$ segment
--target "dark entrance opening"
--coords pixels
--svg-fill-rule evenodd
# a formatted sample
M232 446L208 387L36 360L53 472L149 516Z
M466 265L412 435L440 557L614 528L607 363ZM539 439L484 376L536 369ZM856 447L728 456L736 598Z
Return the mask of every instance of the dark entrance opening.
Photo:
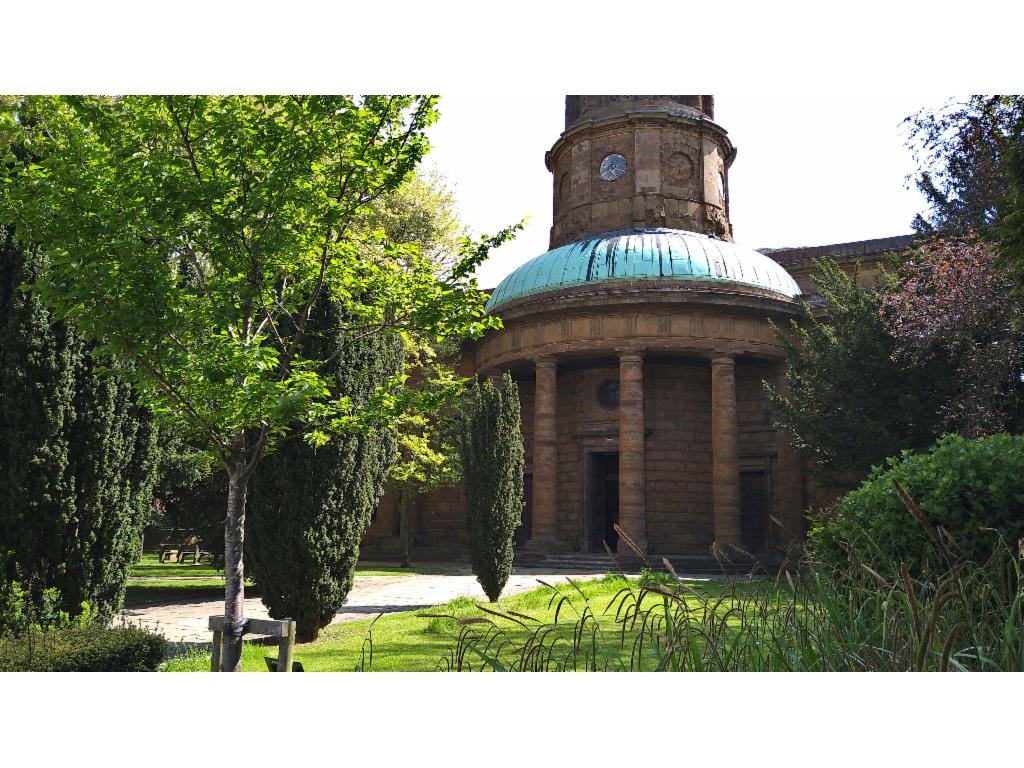
M742 540L744 548L753 553L763 552L766 548L767 497L765 492L766 480L764 471L740 473L741 521Z
M619 458L618 453L591 453L589 471L589 521L588 552L604 552L603 542L607 542L612 551L617 551L618 536L613 527L619 520L618 497L618 480Z
M524 474L524 499L521 520L521 524L516 530L514 536L514 546L518 548L524 547L532 536L532 474Z

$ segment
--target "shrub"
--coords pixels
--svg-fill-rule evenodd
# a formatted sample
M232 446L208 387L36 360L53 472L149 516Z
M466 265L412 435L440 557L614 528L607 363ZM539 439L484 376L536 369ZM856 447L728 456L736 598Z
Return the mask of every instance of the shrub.
M811 551L816 558L834 565L848 562L850 546L861 550L857 557L874 562L904 562L919 569L938 562L939 550L931 543L926 530L901 502L893 482L898 481L932 524L945 531L948 548L958 557L975 562L985 562L999 543L1000 535L1013 545L1024 535L1024 437L1001 434L972 440L953 435L940 439L927 453L915 454L908 451L886 461L888 466L874 468L866 481L817 519L810 534Z
M60 609L60 592L55 588L42 589L37 599L32 598L30 589L20 581L3 577L9 555L0 552L0 638L17 636L34 629L39 630L58 629L71 626L83 627L89 625L95 617L95 613L88 602L82 602L74 614Z
M460 450L463 469L463 491L465 503L469 551L472 568L485 593L492 602L497 600L512 571L514 533L521 523L523 496L524 449L520 425L520 409L518 388L506 372L499 388L488 381L474 384L469 391L460 436Z
M121 671L155 671L166 655L167 643L163 637L137 627L127 626L108 628L89 626L41 632L32 630L18 637L0 640L0 671L48 671L63 672L86 671L108 672Z

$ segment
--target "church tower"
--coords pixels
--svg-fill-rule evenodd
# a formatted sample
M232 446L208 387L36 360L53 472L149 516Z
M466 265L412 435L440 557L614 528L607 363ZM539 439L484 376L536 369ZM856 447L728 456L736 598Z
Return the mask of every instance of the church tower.
M565 130L544 158L554 180L553 210L550 249L601 233L644 228L662 228L692 232L732 241L728 202L728 172L737 152L723 129L714 122L713 97L697 95L567 95Z

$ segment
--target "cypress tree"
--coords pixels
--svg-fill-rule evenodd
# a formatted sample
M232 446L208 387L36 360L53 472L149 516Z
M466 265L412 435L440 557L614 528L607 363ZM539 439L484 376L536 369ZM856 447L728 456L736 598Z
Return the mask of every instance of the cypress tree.
M474 383L468 392L460 439L460 449L463 467L463 489L471 564L481 586L492 603L498 599L513 569L513 536L520 524L523 501L524 450L520 422L520 405L517 387L507 372L503 377L501 386L497 388L489 381Z
M262 599L273 619L295 619L298 642L312 642L344 603L352 585L361 539L379 502L387 474L396 453L396 436L392 427L385 427L335 436L325 446L311 447L297 433L282 441L277 450L265 458L260 472L251 479L246 530L246 568L260 589ZM312 329L304 345L304 358L330 360L330 373L339 394L350 397L356 409L373 394L377 386L402 369L403 341L393 334L354 339L342 337L340 331L349 320L338 305L324 301L318 304L306 327Z
M84 601L101 616L108 617L121 606L129 569L137 557L141 531L151 505L156 466L156 438L150 416L138 406L127 380L100 363L68 323L56 322L35 295L20 287L35 280L45 266L44 257L33 249L22 248L16 241L11 227L0 230L0 551L11 552L3 578L24 581L38 604L45 588L59 591L61 609L76 614Z

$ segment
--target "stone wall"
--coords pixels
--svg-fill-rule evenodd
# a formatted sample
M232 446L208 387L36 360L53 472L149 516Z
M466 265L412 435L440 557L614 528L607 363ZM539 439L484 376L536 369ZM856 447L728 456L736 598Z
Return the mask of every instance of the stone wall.
M707 362L657 361L644 363L646 527L650 553L706 555L714 535L711 436L711 374ZM618 451L618 411L601 405L596 394L603 381L618 378L619 368L613 363L596 360L590 366L562 367L557 372L557 530L559 549L572 552L585 548L587 539L587 463L591 452ZM771 426L774 418L761 381L773 380L777 370L768 364L739 364L736 369L740 471L763 472L770 514L780 515L776 475L777 434ZM428 494L421 499L415 518L414 548L423 556L447 556L465 552L464 511L459 487ZM386 497L363 544L367 554L397 551L399 543L394 504ZM534 381L520 372L519 381L527 473L532 472L532 456Z
M713 535L710 371L709 366L645 365L645 423L650 432L646 442L646 488L647 536L651 553L707 554Z

